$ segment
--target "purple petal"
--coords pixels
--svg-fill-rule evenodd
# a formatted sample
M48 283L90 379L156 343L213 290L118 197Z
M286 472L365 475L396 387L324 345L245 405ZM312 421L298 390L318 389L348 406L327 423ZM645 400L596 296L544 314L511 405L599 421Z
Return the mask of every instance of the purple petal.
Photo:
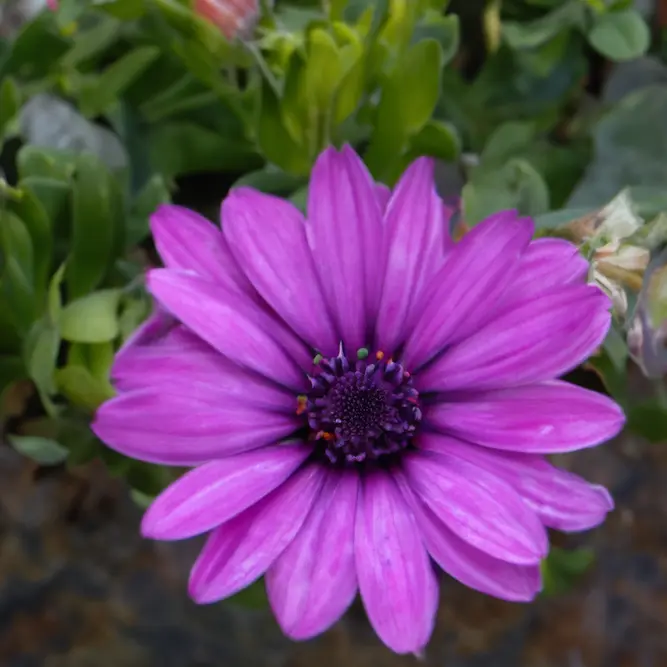
M613 501L605 487L590 484L578 476L554 467L539 456L494 451L449 438L426 439L422 444L434 451L464 458L472 464L485 469L503 479L514 488L539 517L542 523L550 527L569 532L588 530L603 522L608 512L613 509Z
M438 585L414 518L396 485L386 473L378 471L363 478L357 512L355 539L356 566L361 596L371 625L382 641L396 653L419 653L427 643L432 632L438 603Z
M467 394L458 401L437 403L425 409L425 418L438 429L449 432L481 445L514 451L540 453L566 452L596 445L611 438L621 430L624 422L623 412L617 404L602 394L560 381L550 381L515 388Z
M312 172L308 201L308 234L323 292L339 334L348 350L356 350L368 344L368 330L374 322L380 294L383 259L381 250L383 246L382 214L375 184L362 161L351 148L346 146L340 153L332 148L327 149L318 157Z
M279 198L244 188L231 191L222 206L222 216L226 237L235 256L258 292L295 332L325 356L336 356L338 349L338 340L332 325L321 293L313 259L306 237L305 222L301 213L290 203Z
M186 208L174 205L161 205L150 218L150 225L156 247L166 267L195 272L203 277L224 285L229 288L252 292L252 287L232 256L221 230L202 216Z
M303 468L270 494L213 531L207 541L191 572L188 592L197 603L206 604L223 599L245 588L261 576L290 543L299 530L315 501L324 480L323 470L318 466L311 465Z
M282 444L207 463L192 470L172 484L155 499L142 519L142 533L145 537L161 540L179 540L206 532L231 519L257 502L284 482L313 451L310 447L299 444Z
M173 385L187 386L189 391L199 395L206 391L210 402L220 405L231 401L239 405L295 413L296 399L294 394L266 380L260 375L245 371L182 326L177 326L158 344L143 346L137 345L119 360L115 362L111 373L115 386L122 391L152 387L159 389Z
M426 547L433 558L444 571L465 585L473 589L508 601L523 602L532 601L542 588L540 565L518 565L494 558L467 543L450 530L428 507L412 493L407 480L402 474L397 474L396 479L417 520L421 535Z
M393 353L413 327L420 313L418 298L443 263L444 253L444 212L443 205L434 188L433 174L434 166L432 159L420 158L409 167L397 185L385 212L385 254L387 261L377 322L376 341L377 349Z
M575 368L593 353L603 341L610 324L609 300L598 287L591 285L573 285L518 303L494 319L465 340L454 346L415 378L420 391L444 391L466 389L483 389L532 383L554 378Z
M126 373L131 374L135 360L141 357L145 350L154 348L163 344L175 328L179 327L178 321L156 303L154 311L128 338L116 354L111 371L111 377L115 380L117 376L122 378ZM116 389L124 390L122 386Z
M293 639L302 640L316 636L327 629L342 616L356 595L357 583L354 554L354 518L357 504L359 477L355 472L343 473L329 470L326 484L299 533L266 573L267 592L271 606L284 633Z
M388 204L391 197L391 189L387 186L381 183L376 183L376 195L382 212L384 212Z
M563 239L549 238L544 238L531 242L520 263L518 272L514 281L508 289L506 297L507 301L523 300L540 295L560 286L579 283L585 283L588 275L589 264L575 245Z
M194 275L159 268L148 273L148 287L160 303L197 335L231 360L248 369L259 373L279 383L298 391L306 389L306 377L293 360L296 359L302 368L309 367L311 360L307 350L292 333L282 327L248 299Z
M214 459L228 456L273 443L294 433L302 423L295 414L268 411L250 402L244 406L237 400L227 400L223 387L219 393L212 386L186 385L186 392L176 386L151 387L123 394L103 404L98 410L92 427L96 435L110 447L128 456L150 462L171 465L194 465Z
M404 456L404 467L413 490L448 527L465 541L495 558L521 565L532 565L538 563L548 552L548 540L544 528L536 515L505 481L462 459L443 453L436 455L418 453ZM431 434L422 434L419 443L420 447L434 449L423 444L432 438L436 439L444 437Z
M431 359L447 345L464 337L477 328L484 317L488 304L493 303L512 281L518 269L519 260L528 245L533 233L533 224L529 219L517 217L515 212L511 211L494 215L473 229L446 254L445 264L432 280L431 287L424 292L417 305L417 311L420 315L407 342L403 357L408 368L417 369Z

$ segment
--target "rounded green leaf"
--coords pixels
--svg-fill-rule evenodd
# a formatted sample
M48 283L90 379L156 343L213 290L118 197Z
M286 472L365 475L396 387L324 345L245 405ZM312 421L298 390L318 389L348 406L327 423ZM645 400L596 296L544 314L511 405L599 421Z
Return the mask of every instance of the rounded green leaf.
M628 9L623 11L608 12L597 17L592 29L588 35L589 43L600 53L613 61L622 61L637 58L646 52L650 43L650 33L647 24L636 10Z
M118 308L122 292L118 289L108 289L95 292L70 303L62 310L60 321L60 329L63 339L73 342L88 343L102 343L114 340L119 335Z
M462 195L464 215L466 222L474 225L493 213L503 210L516 209L522 214L534 216L546 212L549 207L549 192L543 177L527 160L516 158L511 160L502 168L485 169L481 168L474 171L470 180L464 187Z
M461 145L460 139L455 127L449 123L436 120L430 120L410 141L410 152L419 155L426 155L434 157L444 161L453 161L457 159L460 153Z

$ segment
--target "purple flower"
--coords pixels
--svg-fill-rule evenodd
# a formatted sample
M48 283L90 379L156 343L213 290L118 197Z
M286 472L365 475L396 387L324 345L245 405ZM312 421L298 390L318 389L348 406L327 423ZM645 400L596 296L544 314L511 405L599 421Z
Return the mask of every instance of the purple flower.
M573 532L597 526L614 505L607 491L548 464L544 455L593 446L615 435L624 423L620 407L604 396L554 379L580 364L602 343L610 323L609 300L597 287L586 284L587 264L573 245L558 239L533 240L533 222L510 211L493 215L454 244L446 235L446 209L434 191L432 161L422 158L412 164L392 192L374 183L358 156L349 148L325 150L316 163L310 184L307 219L289 202L242 187L231 192L222 205L223 232L196 214L176 206L162 206L152 218L152 231L166 268L150 271L148 285L160 308L118 355L112 374L120 395L100 408L93 428L102 440L121 453L146 461L194 468L158 496L143 518L143 535L162 541L211 533L190 575L190 593L197 602L208 603L230 596L264 575L270 604L284 632L295 640L313 637L335 623L359 591L371 623L384 643L398 653L418 652L429 642L438 603L438 585L432 562L469 587L510 601L531 601L541 588L539 563L548 552L547 527Z

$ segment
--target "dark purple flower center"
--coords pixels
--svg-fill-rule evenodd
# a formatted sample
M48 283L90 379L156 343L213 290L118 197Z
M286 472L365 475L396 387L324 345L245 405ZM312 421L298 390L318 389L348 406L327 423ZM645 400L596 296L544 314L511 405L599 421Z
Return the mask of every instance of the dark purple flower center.
M356 359L349 360L342 352L335 358L316 360L315 370L311 376L312 389L300 402L300 412L306 414L312 437L321 447L328 460L333 463L360 463L395 454L409 445L421 417L417 392L412 383L412 378L402 365L378 353L371 360L366 350L358 351Z

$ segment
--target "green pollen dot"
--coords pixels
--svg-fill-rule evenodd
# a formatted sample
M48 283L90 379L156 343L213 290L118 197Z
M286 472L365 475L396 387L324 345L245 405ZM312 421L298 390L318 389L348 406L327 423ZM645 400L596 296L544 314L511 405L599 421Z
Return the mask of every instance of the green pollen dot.
M363 360L367 358L369 355L369 350L366 348L360 348L357 352L357 356L359 360Z
M323 356L321 354L317 354L314 358L313 360L313 364L316 365L317 365L323 360Z

